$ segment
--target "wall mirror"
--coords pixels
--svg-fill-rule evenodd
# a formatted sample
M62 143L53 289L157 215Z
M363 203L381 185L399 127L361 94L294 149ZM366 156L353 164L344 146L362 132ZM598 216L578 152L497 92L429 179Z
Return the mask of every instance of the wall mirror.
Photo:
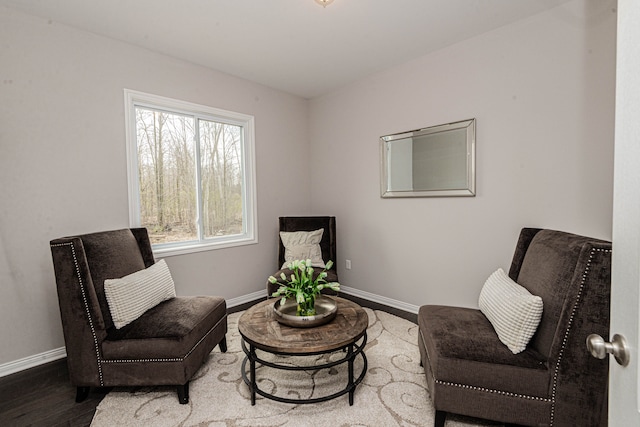
M381 163L381 194L382 198L403 197L475 196L475 119L471 119L380 137Z

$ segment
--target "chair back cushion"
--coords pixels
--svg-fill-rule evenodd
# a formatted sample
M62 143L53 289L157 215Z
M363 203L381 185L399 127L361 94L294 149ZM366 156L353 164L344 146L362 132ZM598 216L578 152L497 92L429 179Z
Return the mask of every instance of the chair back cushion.
M610 243L586 237L558 231L544 229L539 231L532 237L522 260L517 277L516 282L527 289L534 295L540 296L543 301L543 310L542 317L536 333L530 343L531 347L546 356L550 356L554 342L563 339L556 334L562 334L567 326L559 323L564 312L565 317L562 322L569 322L570 318L566 314L571 312L576 300L579 296L585 273L589 267L589 258L594 244L610 248Z
M99 302L106 328L110 330L114 325L104 290L104 283L106 279L114 279L121 278L137 271L145 269L145 262L138 241L130 229L93 233L80 236L82 241L91 277Z

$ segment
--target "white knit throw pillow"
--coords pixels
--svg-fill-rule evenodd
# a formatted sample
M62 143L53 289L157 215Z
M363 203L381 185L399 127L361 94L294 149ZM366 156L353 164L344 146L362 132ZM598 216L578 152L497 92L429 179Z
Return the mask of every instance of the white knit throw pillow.
M524 351L527 345L537 329L543 312L543 300L538 296L534 296L526 289L515 282L500 268L489 277L482 288L479 299L479 306L482 313L488 318L495 330L501 342L505 344L514 354Z
M119 329L137 319L145 312L165 300L175 297L175 286L168 267L163 259L148 268L117 279L107 279L104 283L105 294L115 327Z

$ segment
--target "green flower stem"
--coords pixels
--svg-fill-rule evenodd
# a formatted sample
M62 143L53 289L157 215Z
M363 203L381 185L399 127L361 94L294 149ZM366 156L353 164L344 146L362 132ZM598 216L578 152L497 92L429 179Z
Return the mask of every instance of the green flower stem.
M322 272L314 279L313 276L314 270L311 264L311 259L305 260L294 260L286 265L292 272L289 281L283 272L280 277L285 283L280 283L275 277L271 276L268 279L270 283L275 284L279 282L280 286L277 291L271 295L275 297L281 297L281 304L285 303L286 299L295 298L298 305L297 311L297 315L302 316L310 316L315 315L315 299L322 289L327 288L337 291L341 288L338 282L328 283L325 279L327 275L326 271L333 265L333 261L328 261Z

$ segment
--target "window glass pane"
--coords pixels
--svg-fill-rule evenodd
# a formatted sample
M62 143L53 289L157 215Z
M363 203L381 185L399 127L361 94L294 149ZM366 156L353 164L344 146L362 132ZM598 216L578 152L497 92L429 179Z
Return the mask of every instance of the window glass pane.
M203 214L202 218L204 238L221 236L235 235L243 233L243 208L242 203L243 197L242 142L242 127L206 120L199 120L200 153L201 159L202 204Z
M197 213L197 197L195 188L196 176L195 164L194 119L188 116L137 106L135 110L138 157L138 167L141 226L147 227L152 244L198 240L198 231L196 223Z

